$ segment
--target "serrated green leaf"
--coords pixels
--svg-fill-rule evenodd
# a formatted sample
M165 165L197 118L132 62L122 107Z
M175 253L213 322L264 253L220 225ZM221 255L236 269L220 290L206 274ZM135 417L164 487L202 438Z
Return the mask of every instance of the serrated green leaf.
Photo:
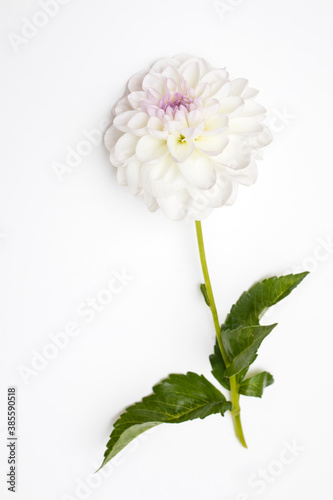
M257 359L258 355L259 354L255 354L255 355L247 366L237 374L237 382L240 384L242 382L246 375L250 367L254 362Z
M272 375L268 372L264 371L246 379L240 384L239 389L239 393L243 395L255 397L262 397L264 388L269 386L274 383L274 379Z
M245 326L258 325L261 317L266 310L276 304L291 293L292 290L297 287L300 282L307 276L308 272L304 272L296 275L291 274L279 277L272 277L257 283L247 291L243 293L237 302L232 307L230 312L227 317L222 329L234 329L240 326Z
M205 301L208 306L209 307L210 307L210 303L208 294L207 289L205 284L201 284L200 287L200 289Z
M212 373L214 376L223 387L230 390L230 382L228 377L225 376L226 367L217 342L214 347L214 354L210 355L209 359L212 367Z
M141 433L161 423L179 423L199 418L203 419L210 415L218 413L223 414L232 408L232 404L226 400L223 394L202 375L201 376L189 371L186 375L173 374L153 387L153 394L145 398L140 402L128 407L115 423L104 457L103 466L125 447L131 441Z
M266 310L277 303L291 293L294 288L307 276L308 272L304 272L296 275L291 274L285 276L269 278L255 284L248 291L244 292L236 303L232 307L230 312L221 328L222 332L226 330L235 330L242 326L248 327L249 326L259 325L259 321ZM212 373L223 386L228 387L226 368L221 355L217 340L216 342L214 352L210 357L210 361L213 369ZM250 366L257 357L256 354L243 369L237 373L237 382L241 383L245 376Z
M225 376L230 377L240 372L244 369L249 366L262 342L267 335L274 329L277 324L267 326L255 325L247 327L242 327L232 330L226 330L222 331L222 339L226 354L230 363L225 372Z

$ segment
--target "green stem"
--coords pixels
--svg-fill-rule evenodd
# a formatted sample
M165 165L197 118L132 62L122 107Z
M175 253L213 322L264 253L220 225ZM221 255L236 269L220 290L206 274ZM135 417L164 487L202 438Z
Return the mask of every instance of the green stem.
M231 412L233 420L236 435L243 446L247 449L247 446L244 435L242 427L241 419L240 415L241 409L240 410L239 400L238 385L236 375L230 377L230 381L231 399L233 408Z
M201 222L199 221L195 221L200 258L205 284L209 301L210 308L212 313L216 334L218 344L226 367L230 366L222 341L222 335L215 302L209 275L205 252L202 229ZM236 376L235 374L234 376L230 377L230 386L232 406L232 411L231 411L236 435L243 446L247 448L246 442L244 436L240 416L240 411L238 387Z

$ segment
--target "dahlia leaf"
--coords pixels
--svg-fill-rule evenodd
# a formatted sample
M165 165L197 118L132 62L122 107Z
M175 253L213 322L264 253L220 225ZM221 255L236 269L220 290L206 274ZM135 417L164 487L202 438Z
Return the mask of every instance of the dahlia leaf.
M242 327L232 330L222 330L222 340L229 363L230 363L225 372L225 376L230 377L240 372L244 369L249 366L262 342L267 335L274 329L277 324L265 326L257 325L246 327Z
M264 388L269 386L274 383L274 379L272 375L268 372L264 371L246 379L242 381L239 387L239 393L243 395L255 397L262 397Z
M228 390L230 390L230 385L229 378L225 376L226 367L219 347L217 342L214 347L214 354L210 355L209 359L212 369L212 373L221 385Z
M292 275L294 274L278 277L271 277L255 284L247 291L243 293L237 302L232 306L231 310L226 319L222 329L234 329L240 326L245 326L258 325L261 318L268 308L276 304L290 294L293 289L297 287L300 282L307 276L308 272L303 273Z
M210 306L210 302L206 286L205 284L201 284L200 287L200 289L205 301L208 306L209 308Z
M223 394L202 375L198 375L189 371L186 375L180 374L172 374L153 387L153 394L129 407L125 411L115 423L104 456L102 467L136 437L147 430L162 423L181 423L198 418L203 419L210 415L219 413L223 416L226 411L232 409L232 404L226 400Z
M255 284L247 291L243 293L239 299L232 307L230 312L221 328L222 332L222 339L224 339L224 331L230 331L227 335L227 342L232 332L237 331L237 338L241 343L244 335L246 337L247 332L240 333L239 329L243 327L260 326L260 320L269 307L271 307L289 295L307 275L308 271L294 275L292 274L279 277L271 277ZM248 364L243 367L240 371L237 371L237 382L240 384L244 378L250 366L257 357L255 346L249 346L242 355L239 350L237 361L233 355L233 368L229 366L227 371L226 367L221 355L217 340L213 351L215 352L210 357L210 361L213 369L212 372L216 379L226 388L228 384L227 378L231 376L230 373L238 370L248 359ZM235 338L232 343L234 352L236 353ZM250 353L254 353L251 359Z

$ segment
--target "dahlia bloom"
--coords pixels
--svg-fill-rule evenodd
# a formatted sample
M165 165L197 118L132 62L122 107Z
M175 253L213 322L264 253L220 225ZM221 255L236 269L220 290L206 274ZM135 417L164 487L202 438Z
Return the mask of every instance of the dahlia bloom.
M240 78L230 80L226 69L214 69L205 59L184 55L179 55L172 58L159 59L148 71L138 72L129 81L124 95L113 107L113 123L105 133L105 144L110 153L110 161L117 169L117 180L122 185L127 185L134 195L142 195L149 210L154 211L160 208L171 220L203 220L216 208L233 202L237 194L238 184L249 185L255 182L257 175L256 159L260 158L259 150L271 141L271 135L264 123L265 109L254 100L258 91L249 87L246 79Z

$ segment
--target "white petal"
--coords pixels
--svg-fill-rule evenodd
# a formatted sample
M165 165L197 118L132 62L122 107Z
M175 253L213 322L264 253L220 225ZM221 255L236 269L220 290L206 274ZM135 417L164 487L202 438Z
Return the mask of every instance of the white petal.
M226 130L228 126L228 121L229 123L228 117L220 113L218 113L213 115L206 120L204 129L206 133L210 135L214 135Z
M116 158L120 163L126 161L135 155L137 143L139 138L133 134L129 133L124 133L117 142L114 149L114 153Z
M116 156L115 153L115 147L113 147L110 152L110 156L109 156L111 164L116 167L118 168L124 166L126 166L126 161L119 161Z
M154 116L149 118L149 120L147 124L147 129L149 133L149 134L160 139L166 140L168 136L168 132L164 129L164 125L163 121L158 118Z
M214 161L231 168L236 170L245 168L251 161L251 157L249 148L246 142L239 139L237 136L229 135L229 143L221 154L214 158Z
M225 172L218 175L216 184L209 190L201 190L197 188L193 187L189 187L188 191L192 198L195 202L206 207L217 208L222 206L226 204L230 197L232 193L232 183L229 175Z
M192 54L180 53L182 54L178 54L172 58L174 60L172 61L177 61L177 67L180 67L180 65L192 59L196 59Z
M140 178L141 162L135 158L132 158L128 163L126 169L126 175L127 183L132 194L135 195L139 194L141 190Z
M199 82L195 89L195 94L198 98L199 97L204 100L205 99L210 96L210 87L208 83L204 82Z
M175 81L179 87L183 79L181 74L179 72L174 66L170 65L171 66L167 66L163 71L163 76L167 78L167 79L171 79Z
M178 167L176 163L173 162L171 156L169 156L162 160L167 164L167 169L166 169L164 174L161 179L162 180L164 184L175 184L180 183L184 186L186 185L186 181L180 172Z
M128 82L127 86L129 91L132 92L142 90L142 84L143 80L147 73L147 71L141 71L132 76Z
M151 68L150 71L158 73L162 73L165 68L169 66L173 66L177 68L181 63L178 59L177 57L173 58L163 58L155 62Z
M200 79L200 83L203 82L209 83L211 85L216 83L223 84L228 80L228 72L224 69L217 69L211 71L207 73Z
M230 96L221 100L220 113L224 113L226 114L234 112L238 108L239 108L244 105L244 101L241 97L237 96Z
M104 138L104 143L108 151L112 151L111 150L115 145L118 140L123 134L122 132L117 129L114 125L111 125L107 130L105 133Z
M250 151L258 153L260 150L271 142L273 138L271 131L264 125L263 124L263 129L260 133L251 135L252 136L246 137L246 143Z
M127 97L128 100L133 109L140 110L141 110L141 104L144 99L146 99L146 93L143 91L133 91L135 92L131 92Z
M262 132L263 128L262 124L255 119L250 117L239 117L231 118L230 116L229 123L229 133L237 133L241 134L246 133L255 133Z
M194 143L191 141L187 141L181 142L178 136L174 135L169 135L167 142L168 147L174 161L177 162L182 162L186 160L190 156L194 150Z
M195 61L187 65L182 71L183 76L186 82L187 81L189 85L189 86L193 88L197 85L200 75L200 71L198 62Z
M186 189L188 183L184 178L176 166L175 163L172 169L177 170L177 176L173 182L167 183L162 179L156 180L158 181L153 181L152 188L152 193L156 196L163 197L172 195L177 193L181 190Z
M174 79L171 78L167 78L167 83L166 81L167 89L172 92L176 92L178 88L178 84L177 83Z
M198 137L201 135L204 135L204 123L203 123L197 127L187 127L183 129L181 129L181 135L183 135L188 142L193 141Z
M249 186L255 183L257 179L258 173L257 166L255 160L252 160L248 167L245 168L241 170L238 170L228 169L229 174L239 183L244 185Z
M182 129L186 128L187 126L188 125L184 114L184 119L174 120L170 120L167 122L166 123L166 127L169 133L175 135L180 135Z
M214 166L211 160L206 156L196 151L194 151L190 157L184 162L177 165L184 176L190 183L199 188L204 189L210 189L214 184L216 180L216 171Z
M145 162L150 162L158 160L160 158L162 158L168 154L168 149L166 141L157 138L149 135L144 135L146 136L142 136L137 144L136 153L140 161Z
M259 147L261 148L271 143L273 139L273 136L269 128L265 125L263 125L263 129L259 135L255 138L249 138L248 141L249 147L253 148L257 148Z
M144 201L147 207L151 212L155 212L159 207L155 198L149 193L145 191L143 193Z
M213 68L213 66L203 58L200 57L196 59L199 65L200 73L200 78L204 76L206 73L210 72Z
M248 99L256 97L259 92L258 90L248 87L242 92L242 96L244 99Z
M188 210L186 215L184 219L187 222L198 221L202 221L205 219L212 213L213 209L199 206L200 207L190 207Z
M126 171L126 167L124 166L122 167L118 167L117 170L117 180L120 185L127 185Z
M144 186L153 196L160 197L169 196L187 188L188 183L184 178L177 166L172 160L171 156L169 156L153 164L144 164L142 167L140 177L143 188Z
M116 116L113 121L113 125L119 130L124 131L122 132L127 132L129 131L128 127L128 123L131 118L138 112L134 110L130 110L132 111L126 111Z
M161 198L157 198L157 201L161 209L166 216L170 219L174 221L178 221L183 219L186 213L184 202L180 197L175 194L170 196Z
M147 132L146 131L146 127L149 117L146 113L142 112L136 112L136 114L132 116L128 122L128 129L137 135L142 135Z
M232 96L241 96L248 84L248 80L247 80L243 78L237 78L239 79L232 80L230 83L230 88L229 95Z
M211 86L211 97L213 97L216 99L220 100L228 96L230 89L230 81L228 81L222 85L219 85L215 84Z
M189 127L197 127L202 123L204 122L204 118L203 114L201 110L193 110L188 113L186 118Z
M166 78L161 75L155 75L148 73L143 80L142 85L144 91L147 92L151 89L152 91L156 90L157 91L161 94L163 95L165 88Z
M220 108L220 103L218 100L214 99L210 99L206 101L204 107L202 108L202 112L205 119L208 119L209 117L218 113Z
M155 105L161 98L162 100L163 94L163 90L162 92L159 88L149 87L148 91L147 92L147 97L148 99L152 99L155 101Z
M223 133L218 135L206 135L200 136L195 140L196 148L202 152L210 156L215 156L221 154L224 149L227 145L229 140L227 136Z
M165 174L168 168L168 162L160 161L153 164L143 164L141 168L140 177L143 188L152 193L151 187L153 182L160 180Z
M236 182L232 182L232 193L230 197L227 201L226 204L226 206L230 206L231 205L236 201L239 189L239 184Z
M112 110L113 116L116 116L124 112L129 111L132 109L127 97L128 96L125 96L121 98L121 99L117 101Z
M190 56L185 60L182 63L179 67L179 72L183 74L184 69L188 66L194 63L198 64L200 78L213 69L213 68L205 59L198 57L194 57Z
M182 105L176 112L174 116L175 116L175 120L183 124L187 124L187 118L186 120L187 114L187 110Z
M266 109L264 107L252 100L247 100L244 105L242 109L237 110L237 111L234 116L256 116L261 115L266 113Z

